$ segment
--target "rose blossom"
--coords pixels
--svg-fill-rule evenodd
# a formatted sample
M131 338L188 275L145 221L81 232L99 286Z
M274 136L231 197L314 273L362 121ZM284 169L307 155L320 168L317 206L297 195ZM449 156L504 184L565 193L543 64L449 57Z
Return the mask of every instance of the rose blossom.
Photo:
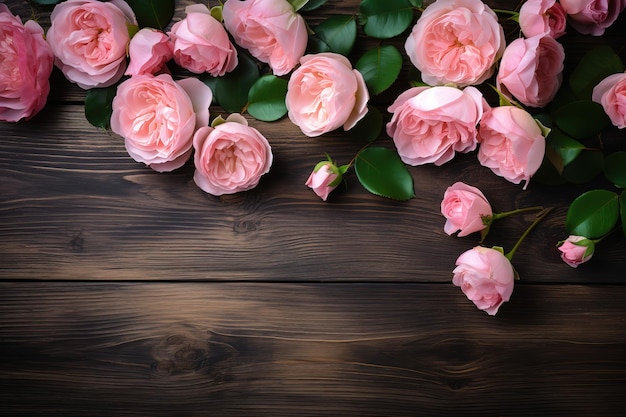
M495 315L501 305L509 300L513 291L515 274L511 263L499 250L478 246L461 254L456 261L456 267L453 271L453 284L460 287L465 295L480 309L491 315Z
M56 5L50 15L51 25L47 33L47 39L56 58L55 63L61 70L67 79L85 89L110 86L116 83L123 76L126 66L126 52L130 38L127 26L137 24L133 11L123 0L115 0L104 2L93 0L67 0Z
M604 34L605 29L611 26L626 6L626 0L560 0L560 3L570 19L571 24L580 34L590 34L596 36Z
M541 165L545 151L545 139L538 124L529 113L515 106L499 106L485 112L480 123L478 137L479 142L478 159L482 165L489 168L497 175L502 177L515 184L525 181L524 190L531 178Z
M467 87L463 90L446 86L414 87L401 94L387 110L392 114L392 119L386 126L387 133L393 138L400 157L406 163L414 166L429 163L441 165L454 157L455 152L468 152L475 149L477 144L477 125L483 115L483 95L474 87Z
M149 28L143 28L136 33L130 41L129 48L129 52L130 62L125 73L126 75L153 74L161 70L165 63L173 57L173 47L167 35L161 31Z
M244 191L254 188L258 183L262 175L269 172L273 158L270 145L266 138L256 129L248 125L247 119L236 113L230 115L224 122L214 127L201 127L194 136L193 145L195 150L194 163L196 170L193 177L195 182L203 191L216 196Z
M318 136L343 126L344 130L349 130L368 112L367 103L369 99L369 94L364 80L360 72L353 68L349 60L344 56L334 53L320 53L305 56L300 59L301 66L292 73L288 83L288 89L285 101L289 119L302 130L304 134L310 137Z
M54 58L50 47L45 40L42 27L36 21L30 20L23 24L20 18L13 15L5 4L0 4L0 121L15 122L23 119L29 119L39 112L45 105L50 89L49 78L52 71Z
M206 72L215 77L220 76L235 69L238 63L237 52L231 42L223 25L211 15L209 9L203 4L196 4L186 7L186 17L173 25L168 33L174 44L174 61L182 67L194 73L198 74Z
M545 35L550 36L556 39L565 33L566 25L566 15L564 10L560 3L555 0L526 0L521 6L519 14L519 24L524 36L528 38L541 35Z
M316 165L307 180L305 185L311 188L323 201L327 200L328 196L339 184L341 182L342 176L337 167L332 162L326 161L322 161Z
M509 44L504 53L501 60L496 80L498 88L506 95L512 95L525 105L533 107L544 107L554 98L561 84L565 55L562 45L550 36L538 36L527 39L521 38L516 39Z
M209 121L209 108L212 98L212 93L209 87L194 77L176 81L168 74L153 75L146 74L133 76L120 84L112 103L111 129L124 138L126 148L130 156L138 162L144 163L157 172L171 171L182 166L191 156L193 134L198 127L207 125Z
M592 100L602 105L605 112L609 117L613 125L621 129L626 128L626 73L617 73L609 76L604 79L594 87L592 94Z
M487 227L483 220L493 215L492 209L488 201L482 192L477 188L466 184L462 182L457 182L446 189L441 205L441 212L446 219L444 230L449 236L459 230L458 237L463 237L475 232L481 231Z
M570 235L566 240L560 243L558 249L561 253L562 260L568 265L575 268L579 265L586 262L592 258L595 249L595 245L593 241L583 236Z
M238 45L246 49L256 58L262 62L268 63L275 75L285 75L293 69L303 55L307 46L308 35L304 19L298 14L287 0L229 0L224 5L222 11L225 27L231 34Z
M480 84L492 75L494 65L501 56L505 47L504 31L498 22L496 14L480 0L437 0L426 8L417 21L405 43L405 49L410 60L421 72L423 82L432 85L452 83L463 86Z

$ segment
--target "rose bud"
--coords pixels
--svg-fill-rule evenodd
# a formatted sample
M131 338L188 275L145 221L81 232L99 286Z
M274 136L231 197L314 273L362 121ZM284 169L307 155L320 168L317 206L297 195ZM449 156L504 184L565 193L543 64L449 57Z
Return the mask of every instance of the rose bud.
M338 186L342 179L342 175L339 168L336 165L329 161L321 161L316 165L305 184L309 187L324 201L326 201L329 194Z
M591 259L594 253L595 247L594 241L582 236L570 235L566 240L559 242L558 250L560 251L562 260L568 265L574 268L581 264L586 262Z

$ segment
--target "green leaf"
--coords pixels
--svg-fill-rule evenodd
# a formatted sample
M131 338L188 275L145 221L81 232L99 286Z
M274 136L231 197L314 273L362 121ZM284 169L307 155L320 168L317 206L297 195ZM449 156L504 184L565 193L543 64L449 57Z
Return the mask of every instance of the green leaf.
M126 0L126 2L133 10L136 16L138 24L141 28L146 27L163 30L170 22L174 14L175 6L175 0Z
M567 182L561 175L557 170L553 163L549 159L548 152L555 152L550 147L546 147L546 155L544 155L544 159L540 167L535 173L532 178L533 181L543 184L550 185L561 185Z
M590 100L578 100L564 105L555 110L553 114L553 118L554 124L560 128L563 132L576 139L584 139L599 134L603 128L610 124L610 120L604 111L601 105Z
M226 111L230 113L239 113L243 111L248 101L249 90L260 76L259 70L254 60L248 55L239 50L238 57L239 62L237 67L232 72L228 73L221 77L212 77L207 74L200 75L200 79L212 88L214 101Z
M565 166L572 162L582 151L585 147L584 145L564 133L559 128L554 128L547 137L546 140L548 147L546 150L548 157L559 173L563 172Z
M622 230L625 237L626 235L626 191L624 191L620 194L619 198L620 212L620 217L622 226Z
M308 0L304 6L299 10L303 12L314 10L320 7L325 4L328 0Z
M284 116L288 112L285 103L285 98L287 91L288 81L273 75L266 75L256 80L249 91L247 112L258 120L270 122L277 120Z
M289 0L287 1L291 4L295 11L297 11L304 7L308 2L308 0Z
M582 58L572 73L569 80L569 85L576 96L581 99L591 99L592 91L595 86L603 79L612 74L624 72L624 66L619 56L608 45L602 45L589 50Z
M375 95L379 94L391 86L397 78L402 68L402 57L399 51L393 45L384 45L371 49L363 54L354 67L362 74L370 92Z
M316 37L328 46L328 51L334 52L346 56L349 54L353 47L357 37L357 27L356 22L353 16L345 15L334 15L321 22L314 30Z
M619 216L619 208L618 195L614 192L602 189L596 189L584 193L575 199L570 206L567 213L566 222L566 229L569 234L584 236L590 239L595 239L603 236L609 232L616 224Z
M85 116L89 123L97 127L107 129L109 128L112 111L112 102L117 90L117 85L104 88L95 88L88 90L85 97L84 110Z
M361 17L364 21L363 29L366 35L376 38L384 39L393 37L399 35L407 29L411 24L413 20L413 7L408 0L362 0L360 7L360 13Z
M361 151L357 154L354 167L357 176L364 188L373 194L397 200L404 201L411 199L415 196L412 176L404 164L396 153L390 149L382 147L370 147Z
M423 1L421 0L409 0L412 6L416 8L422 8L423 4Z
M626 188L626 151L621 151L610 154L606 157L605 162L604 169L604 173L607 179L613 183L617 187L622 188Z
M368 112L353 128L347 131L347 134L352 137L363 140L367 142L372 142L379 138L383 127L383 118L381 112L376 107L368 106Z
M563 178L572 183L577 184L583 184L589 182L602 173L604 166L604 157L602 152L598 150L592 150L584 149L578 156L578 157L565 166L562 173Z
M64 0L31 0L35 3L41 5L55 5L59 3Z

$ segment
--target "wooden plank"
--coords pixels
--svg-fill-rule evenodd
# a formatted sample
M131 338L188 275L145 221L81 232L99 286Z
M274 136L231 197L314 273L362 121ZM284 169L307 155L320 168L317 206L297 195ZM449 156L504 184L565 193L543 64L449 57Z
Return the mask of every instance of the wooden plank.
M512 300L493 318L475 309L454 286L437 284L312 284L128 283L0 283L0 415L137 415L302 416L325 415L393 416L438 415L460 416L597 415L622 415L626 401L626 327L624 323L625 287L518 285Z

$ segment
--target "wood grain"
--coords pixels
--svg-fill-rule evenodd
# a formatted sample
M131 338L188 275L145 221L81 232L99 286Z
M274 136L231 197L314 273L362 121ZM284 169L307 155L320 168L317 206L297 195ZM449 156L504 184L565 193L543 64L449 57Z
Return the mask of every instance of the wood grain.
M0 283L0 331L2 359L0 366L0 412L9 415L216 415L222 416L313 415L405 416L428 415L472 416L563 415L618 415L623 412L626 383L626 330L622 311L626 287L561 286L557 287L519 285L512 302L504 306L496 319L477 312L455 287L432 284L379 285L373 284L248 284Z

